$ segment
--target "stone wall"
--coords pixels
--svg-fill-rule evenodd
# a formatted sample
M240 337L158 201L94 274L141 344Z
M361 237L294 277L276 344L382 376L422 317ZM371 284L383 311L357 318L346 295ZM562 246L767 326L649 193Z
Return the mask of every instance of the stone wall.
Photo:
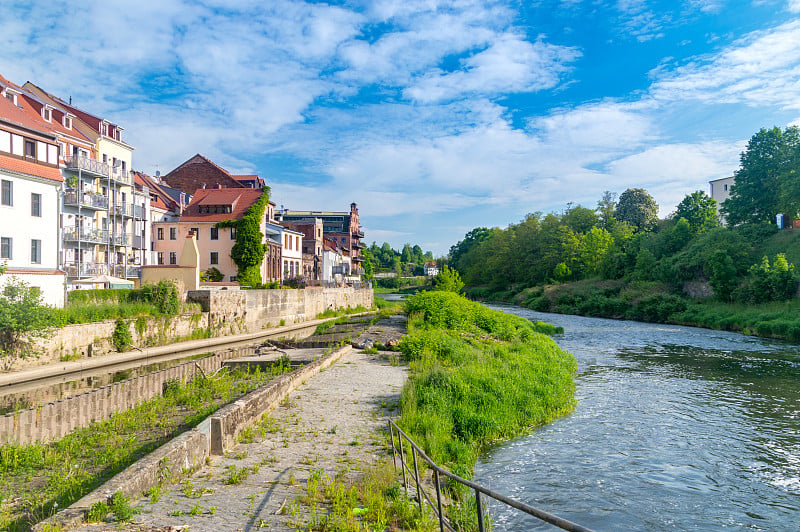
M38 441L57 441L77 428L86 427L92 422L108 419L111 415L128 410L143 402L161 394L165 383L172 380L186 381L202 370L207 374L214 373L226 359L253 354L256 347L246 347L233 350L223 351L210 356L108 385L67 398L0 416L0 443L11 443L17 445L25 445Z

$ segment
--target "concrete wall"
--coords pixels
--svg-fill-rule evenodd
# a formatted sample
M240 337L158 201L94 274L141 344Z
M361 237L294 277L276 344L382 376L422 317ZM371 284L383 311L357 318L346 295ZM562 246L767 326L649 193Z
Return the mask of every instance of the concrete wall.
M67 529L83 525L85 515L95 502L108 501L117 491L128 497L138 497L152 487L168 481L177 482L189 468L200 466L208 455L223 454L233 446L239 433L257 421L262 414L275 408L281 399L301 384L335 362L353 347L345 346L323 358L272 381L264 387L219 410L195 428L182 434L130 466L106 483L67 508L33 527L34 531L52 530L55 526Z
M165 383L172 380L188 381L201 370L207 374L215 372L226 359L252 354L256 351L253 346L238 349L223 351L210 356L105 386L70 397L36 407L18 411L0 417L0 443L11 443L17 445L25 445L38 441L48 442L58 440L76 429L88 426L91 422L104 420L116 413L128 410L143 402L161 394Z

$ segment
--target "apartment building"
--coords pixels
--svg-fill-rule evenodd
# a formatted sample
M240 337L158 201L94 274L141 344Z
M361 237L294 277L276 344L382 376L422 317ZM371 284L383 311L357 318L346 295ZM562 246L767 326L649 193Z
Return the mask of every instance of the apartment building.
M46 109L51 109L63 117L70 130L78 132L90 142L89 147L75 142L73 138L65 136L58 140L62 159L65 184L61 218L63 250L63 265L66 272L68 285L72 287L74 281L101 274L105 274L128 279L137 279L147 250L146 237L141 230L147 219L144 204L148 195L135 189L131 165L133 148L123 140L123 127L85 111L49 93L32 83L28 82L22 87Z
M15 277L32 286L39 288L45 303L59 307L64 305L64 274L59 265L59 203L63 178L59 170L57 118L48 110L48 121L21 88L0 76L0 262L5 268L5 274L0 277L0 285L4 285Z

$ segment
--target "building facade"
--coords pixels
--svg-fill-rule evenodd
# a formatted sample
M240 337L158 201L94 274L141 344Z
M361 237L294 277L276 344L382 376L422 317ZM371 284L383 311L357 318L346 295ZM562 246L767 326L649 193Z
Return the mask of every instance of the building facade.
M736 179L732 176L728 177L710 181L710 195L717 203L717 212L721 225L726 225L725 217L721 213L721 204L731 196L731 189Z

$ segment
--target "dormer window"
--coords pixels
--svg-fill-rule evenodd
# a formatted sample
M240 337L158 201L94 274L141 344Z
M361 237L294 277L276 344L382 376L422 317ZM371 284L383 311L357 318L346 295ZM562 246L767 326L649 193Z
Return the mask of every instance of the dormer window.
M45 121L50 122L51 122L52 110L51 108L47 106L43 106L41 112L42 117Z
M63 117L62 121L62 125L67 129L71 130L72 128L72 117L66 114Z
M19 93L11 88L12 87L6 87L3 92L3 95L10 101L15 105L19 106L17 97Z
M108 123L103 122L102 124L101 122L101 134L105 136L108 136Z

